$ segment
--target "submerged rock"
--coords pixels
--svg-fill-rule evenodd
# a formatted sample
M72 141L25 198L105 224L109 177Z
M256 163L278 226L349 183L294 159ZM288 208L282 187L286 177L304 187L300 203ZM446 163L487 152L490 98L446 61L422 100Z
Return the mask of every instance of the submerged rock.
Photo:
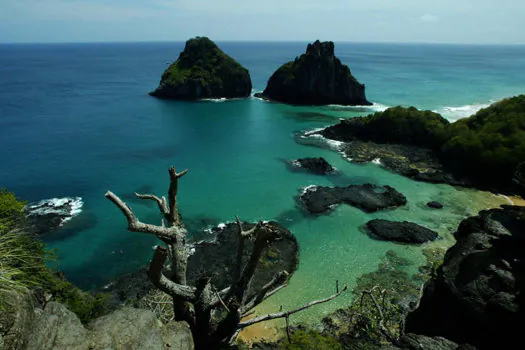
M458 242L447 251L443 264L438 270L437 275L425 288L419 307L407 316L406 331L431 336L441 336L459 343L468 343L483 349L509 349L522 342L522 333L525 317L525 207L511 206L504 206L501 208L481 211L478 216L468 218L462 222L454 236Z
M252 84L248 70L222 51L215 43L206 37L197 37L187 41L184 50L180 55L177 61L171 65L163 74L158 88L149 95L165 99L180 99L189 100L209 98L226 98L247 97L251 94Z
M431 201L426 204L427 207L435 209L441 209L443 208L443 204L440 203L436 201Z
M322 42L318 41L308 45L305 53L298 58L283 65L272 75L264 92L256 95L256 96L280 102L299 105L324 105L329 104L352 105L370 105L365 96L365 86L357 81L352 75L348 66L342 64L340 60L334 55L334 42Z
M320 157L318 158L302 158L295 160L291 161L292 165L294 165L305 169L315 174L322 175L326 175L333 172L335 170L324 158Z
M379 219L370 220L366 225L367 229L369 230L373 237L379 238L384 240L414 244L420 244L437 239L438 235L436 232L417 224L405 221L403 222L397 222Z
M391 208L401 206L406 204L407 200L405 196L390 186L381 186L370 184L365 184L361 185L352 185L345 187L334 187L312 186L306 188L300 198L310 213L321 213L329 210L332 206L343 203L356 207L366 212L375 212L382 209Z

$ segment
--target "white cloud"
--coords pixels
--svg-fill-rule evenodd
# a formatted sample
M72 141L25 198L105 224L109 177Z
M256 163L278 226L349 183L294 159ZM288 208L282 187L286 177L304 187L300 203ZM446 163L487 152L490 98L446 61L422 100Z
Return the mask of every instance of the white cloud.
M439 19L435 16L428 14L426 14L420 17L420 19L421 21L426 22L437 22L438 20Z

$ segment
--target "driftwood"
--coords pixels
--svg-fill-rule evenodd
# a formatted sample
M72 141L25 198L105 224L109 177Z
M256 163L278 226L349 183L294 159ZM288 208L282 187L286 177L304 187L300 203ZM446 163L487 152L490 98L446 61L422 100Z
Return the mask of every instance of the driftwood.
M236 254L236 264L233 268L233 282L227 287L219 291L211 285L210 278L202 278L190 286L187 282L187 272L189 249L186 243L186 230L180 219L177 202L178 182L188 171L176 172L175 167L169 168L170 182L167 199L150 194L135 194L137 198L155 201L163 218L160 226L143 223L136 217L131 208L116 195L109 190L104 196L114 203L126 217L129 231L156 235L167 247L157 246L148 269L148 276L154 286L170 296L173 300L175 320L187 322L191 328L197 349L209 349L234 340L239 331L253 324L277 318L285 318L289 323L289 316L318 304L330 301L344 292L346 288L325 299L314 301L294 310L267 315L242 321L255 307L281 289L287 286L290 275L287 271L282 271L248 299L248 289L262 255L270 244L279 239L279 231L269 223L260 222L249 230L244 230L241 220L236 216L238 231L238 248ZM246 238L254 241L249 260L243 265L243 251Z

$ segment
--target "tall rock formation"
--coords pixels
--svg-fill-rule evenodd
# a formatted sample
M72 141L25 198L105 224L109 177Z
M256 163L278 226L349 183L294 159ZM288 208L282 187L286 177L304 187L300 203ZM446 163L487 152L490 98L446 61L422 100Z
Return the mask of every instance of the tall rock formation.
M158 88L149 94L156 97L166 99L174 99L191 100L207 98L231 98L246 97L251 94L252 84L248 70L222 51L215 43L206 37L197 37L187 41L184 50L180 55L177 61L171 65L163 74Z
M308 45L305 53L298 58L283 65L272 75L264 92L255 96L277 101L297 105L324 105L329 104L352 105L370 105L365 96L365 86L357 81L352 75L348 66L342 64L340 60L334 55L334 43L317 41Z
M469 343L481 349L513 349L518 344L523 343L522 334L525 323L525 207L511 206L503 206L502 208L482 211L478 216L468 218L461 223L455 235L457 243L447 251L443 264L439 269L436 277L426 286L419 307L406 318L406 332L435 336L441 336L459 343Z

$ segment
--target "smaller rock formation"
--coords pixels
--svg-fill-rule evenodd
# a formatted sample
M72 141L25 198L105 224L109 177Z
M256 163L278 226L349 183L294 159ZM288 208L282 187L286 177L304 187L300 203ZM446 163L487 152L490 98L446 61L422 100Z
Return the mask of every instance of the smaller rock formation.
M34 234L39 235L51 232L57 229L77 215L81 212L83 204L82 197L65 197L63 198L58 198L46 199L41 201L28 204L25 208L26 214L26 221L23 225L25 231Z
M365 86L357 81L352 75L348 66L342 64L334 54L334 43L317 41L308 45L305 53L298 58L283 65L272 75L264 92L255 95L262 98L297 105L324 105L329 104L352 105L370 105L365 96Z
M248 70L222 51L215 43L206 37L197 37L187 41L184 50L180 55L177 61L171 65L163 74L158 88L149 95L165 99L177 99L190 100L210 98L230 98L247 97L251 94L252 84Z
M426 204L427 207L434 209L441 209L443 208L443 204L440 203L436 201L431 201Z
M333 172L335 170L324 158L320 157L318 158L302 158L295 160L291 161L291 164L298 167L303 168L315 174L322 175L326 175Z
M375 219L367 222L366 227L374 238L403 243L416 244L420 244L437 239L439 235L434 231L420 225L410 222L405 221L403 222L397 222L379 219Z
M468 218L463 221L454 235L458 242L447 251L443 264L438 270L437 275L425 288L419 307L406 318L406 331L431 336L441 336L459 343L469 343L481 349L511 349L522 343L523 326L525 321L525 207L511 206L501 206L503 208L481 211L478 216Z
M326 211L335 205L342 203L354 206L366 212L375 212L382 209L391 208L405 205L407 201L405 196L390 186L381 186L370 184L364 184L362 185L352 185L345 187L334 187L312 186L306 188L300 198L310 213L321 213Z

